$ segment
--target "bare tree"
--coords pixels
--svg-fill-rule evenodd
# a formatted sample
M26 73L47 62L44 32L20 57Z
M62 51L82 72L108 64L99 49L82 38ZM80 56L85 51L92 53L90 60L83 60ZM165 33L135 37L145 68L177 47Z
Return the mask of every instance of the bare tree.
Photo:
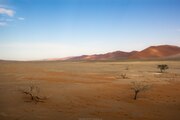
M132 87L131 88L134 92L134 100L138 99L137 98L138 93L148 90L148 89L152 86L144 82L139 82L135 81L137 82L132 82Z
M157 68L160 69L161 73L165 71L165 70L169 68L168 65L164 64L160 64L162 65L158 65Z
M29 97L29 102L33 102L37 103L39 102L43 102L48 98L46 97L42 97L39 95L40 91L40 88L34 85L31 85L27 88L19 91L21 91L21 92Z

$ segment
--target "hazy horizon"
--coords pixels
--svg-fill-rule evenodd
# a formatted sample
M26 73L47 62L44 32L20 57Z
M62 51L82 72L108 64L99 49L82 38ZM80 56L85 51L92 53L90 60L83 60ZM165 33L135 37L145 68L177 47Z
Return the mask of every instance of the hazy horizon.
M11 60L36 60L50 58L61 58L71 56L75 56L87 54L94 54L105 53L120 50L125 51L140 50L153 45L164 45L164 44L180 46L180 0L42 0L0 0L0 59Z
M93 53L89 53L86 51L82 51L82 54L77 54L71 55L65 56L67 55L60 57L55 57L57 56L53 57L54 56L50 57L39 58L35 58L23 59L25 58L17 59L12 59L14 58L10 59L0 59L1 60L20 61L33 61L46 60L61 59L65 58L65 59L67 58L80 56L87 55L97 55L109 53L118 51L127 52L137 51L141 51L147 48L152 46L156 46L167 45L176 46L180 47L180 46L176 45L168 44L156 44L158 45L154 45L148 46L144 48L140 49L126 50L118 49L110 51L98 52L94 52L90 51ZM44 49L45 49L49 48L47 46L45 47L44 45ZM34 46L30 46L28 47L35 48L35 46ZM47 56L46 52L44 55ZM13 46L16 47L20 47L18 46ZM25 47L24 45L21 47ZM51 44L49 47L52 46ZM21 57L23 57L22 55Z

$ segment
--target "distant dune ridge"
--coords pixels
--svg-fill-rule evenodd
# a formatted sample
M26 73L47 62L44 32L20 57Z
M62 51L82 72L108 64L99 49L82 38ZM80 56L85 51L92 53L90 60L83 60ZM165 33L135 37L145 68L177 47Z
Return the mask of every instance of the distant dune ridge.
M133 51L129 52L119 51L111 52L104 54L103 54L85 55L72 57L55 59L56 60L118 60L135 59L180 59L180 48L179 46L167 45L160 45L158 46L151 46L141 51ZM51 60L53 60L52 58Z
M151 46L141 51L133 51L129 52L119 51L110 52L105 54L101 54L87 55L78 56L62 58L46 59L49 60L53 61L58 60L70 60L74 61L83 60L120 60L137 59L176 59L180 60L180 48L179 46L169 45L161 45L157 46Z

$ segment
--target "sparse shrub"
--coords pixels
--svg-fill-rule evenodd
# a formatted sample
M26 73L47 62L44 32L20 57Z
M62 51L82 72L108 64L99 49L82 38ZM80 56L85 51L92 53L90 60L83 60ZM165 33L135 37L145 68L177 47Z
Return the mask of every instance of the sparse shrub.
M129 69L128 65L125 69L125 70L129 70Z
M126 74L121 74L122 79L127 79L128 78Z
M116 79L128 79L127 75L125 74L118 74L116 77Z
M46 97L41 97L39 93L40 93L40 88L34 85L30 85L28 88L21 90L23 89L19 90L28 97L29 101L27 102L36 102L34 103L43 102L48 98Z
M132 87L131 88L134 92L134 98L132 99L136 100L137 98L138 93L143 92L150 89L151 85L148 84L144 82L132 82Z
M167 69L169 69L168 65L164 64L160 64L162 65L158 65L157 68L161 70L160 71L161 73L165 71Z

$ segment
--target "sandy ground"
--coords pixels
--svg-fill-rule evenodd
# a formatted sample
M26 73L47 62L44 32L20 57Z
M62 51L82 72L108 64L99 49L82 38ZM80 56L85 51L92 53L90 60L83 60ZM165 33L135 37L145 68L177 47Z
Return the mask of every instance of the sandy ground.
M147 62L142 62L0 62L0 120L180 120L180 61L151 61ZM32 84L40 88L39 96L45 96L49 99L42 103L27 102L28 96L22 93L20 90L28 88ZM134 93L131 89L133 81L146 81L152 85L150 89L139 94L137 100L133 100ZM161 74L157 68L157 64L167 64L170 68L166 72ZM126 73L128 79L122 79L120 75Z

